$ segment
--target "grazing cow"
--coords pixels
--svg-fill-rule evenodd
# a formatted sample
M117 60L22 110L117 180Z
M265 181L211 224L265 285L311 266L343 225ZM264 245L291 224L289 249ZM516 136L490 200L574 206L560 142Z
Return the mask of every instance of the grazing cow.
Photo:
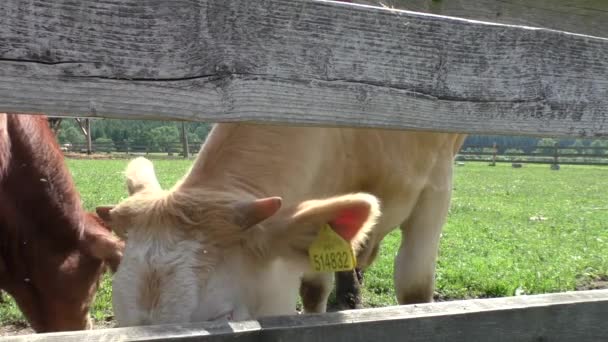
M127 187L131 196L115 206L98 207L98 213L117 233L127 239L123 260L113 280L113 301L115 317L120 326L212 320L222 318L240 320L294 312L299 286L305 312L324 312L332 285L333 273L312 273L307 257L307 250L317 230L326 222L349 237L358 252L358 262L363 268L372 261L381 239L398 225L405 236L395 261L395 283L400 304L432 301L435 265L440 233L447 215L451 195L453 158L465 135L366 129L295 127L225 123L215 125L189 173L169 191L161 190L151 163L143 158L134 159L126 169ZM382 216L378 216L377 197L381 202Z
M114 236L97 216L84 211L72 179L46 117L39 115L17 115L0 113L0 288L12 296L32 327L37 332L45 332L84 329L90 327L89 308L106 265L116 269L122 254L122 242Z

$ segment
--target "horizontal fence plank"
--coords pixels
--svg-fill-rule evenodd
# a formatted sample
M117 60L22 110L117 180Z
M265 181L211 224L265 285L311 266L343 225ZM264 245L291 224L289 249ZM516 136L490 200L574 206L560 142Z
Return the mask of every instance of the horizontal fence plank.
M459 341L600 341L608 339L608 331L605 327L605 319L608 314L608 290L595 290L528 296L447 302L346 311L324 314L271 317L253 321L226 323L179 324L159 326L106 329L81 332L69 332L8 337L1 340L8 342L41 341L178 341L267 341L314 342L329 341L335 342L378 341L393 341L406 339L411 342Z
M497 158L494 162L497 163L504 163L527 164L543 164L550 165L555 163L551 160L545 160L523 159L501 159ZM589 166L608 166L608 160L577 161L567 160L559 160L558 165L566 165ZM493 161L492 158L480 158L468 156L466 157L458 158L458 162L464 163L465 162L475 162L492 163Z
M607 20L608 6L608 1L603 0L468 0L357 0L353 2L376 6L380 2L387 6L402 9L486 21L547 28L602 37L608 37L608 24Z
M326 1L294 0L177 0L169 2L128 0L27 2L8 0L0 2L3 19L0 23L0 112L42 112L50 114L117 118L190 120L218 122L238 121L283 124L368 127L454 132L548 136L608 137L608 40L547 30L532 29Z

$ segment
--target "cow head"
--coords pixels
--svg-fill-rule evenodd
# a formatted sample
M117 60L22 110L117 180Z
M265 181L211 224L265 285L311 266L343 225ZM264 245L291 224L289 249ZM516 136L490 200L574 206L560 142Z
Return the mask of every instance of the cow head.
M161 190L150 162L142 157L131 162L126 172L128 189L131 196L116 206L98 208L98 213L113 229L126 238L125 254L118 270L113 279L113 303L115 316L120 326L215 320L219 318L238 320L253 318L260 315L289 313L295 310L300 275L311 268L308 263L308 249L322 227L327 224L356 247L363 240L379 214L377 198L367 194L353 194L284 205L279 197L251 198L242 193L178 187L168 192Z
M20 238L10 254L0 257L0 287L12 296L32 327L37 332L46 332L87 329L91 328L89 309L94 299L99 282L106 266L116 269L121 258L123 245L111 232L95 214L84 213L82 233L77 236L36 236Z

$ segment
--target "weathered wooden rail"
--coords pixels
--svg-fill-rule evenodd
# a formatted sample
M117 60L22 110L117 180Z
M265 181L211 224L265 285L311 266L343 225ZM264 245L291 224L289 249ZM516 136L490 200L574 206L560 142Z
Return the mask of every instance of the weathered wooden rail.
M61 116L69 113L84 117L196 120L216 122L239 121L280 124L368 127L493 134L522 134L538 136L608 137L608 12L606 2L587 0L466 0L411 0L411 9L470 18L464 19L318 0L66 0L44 1L2 0L0 6L0 112L39 112ZM175 340L361 341L406 339L410 341L598 341L608 339L605 320L608 315L608 291L583 292L370 309L321 315L268 318L257 321L222 324L196 324L117 329L4 338L8 341L58 340L62 341ZM476 21L471 19L546 27L536 28Z
M608 3L604 0L536 0L532 1L518 0L450 0L446 1L428 0L386 0L381 2L387 6L414 11L438 14L449 16L517 25L546 28L601 37L606 37L608 33L608 24L606 20L608 9ZM358 3L378 6L378 1L370 0L354 0Z
M19 112L73 113L90 116L222 121L238 121L445 131L563 136L608 136L608 96L608 39L548 30L496 24L327 1L299 0L180 0L172 1L98 0L33 2L7 0L0 2L0 13L5 13L0 27L0 111Z
M488 341L604 341L608 335L604 322L608 314L608 290L576 292L477 300L472 300L345 311L325 314L271 317L249 322L183 324L56 333L4 338L5 342L43 341L56 342L105 341L236 341L240 342L259 341L320 342L406 341L410 342L447 341L455 342Z

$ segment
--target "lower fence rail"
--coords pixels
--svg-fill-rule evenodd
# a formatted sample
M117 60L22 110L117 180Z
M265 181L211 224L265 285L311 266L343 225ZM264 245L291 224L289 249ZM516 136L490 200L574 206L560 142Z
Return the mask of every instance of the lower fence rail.
M363 341L423 341L427 342L442 341L462 342L467 341L608 341L608 290L585 291L486 299L468 300L356 310L319 314L268 317L255 321L176 324L141 327L132 327L5 337L1 341L23 342L28 341L243 341L317 342L322 341L348 342Z

